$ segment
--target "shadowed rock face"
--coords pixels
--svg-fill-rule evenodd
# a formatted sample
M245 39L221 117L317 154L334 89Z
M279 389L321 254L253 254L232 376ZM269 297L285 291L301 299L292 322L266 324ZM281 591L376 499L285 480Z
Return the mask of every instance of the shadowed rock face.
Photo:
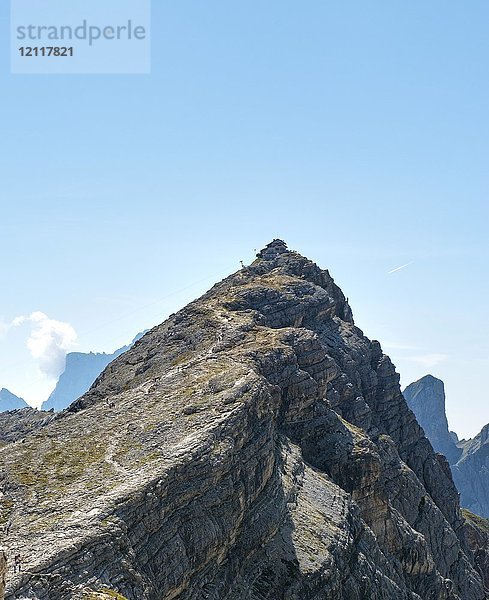
M276 240L260 253L253 265L235 273L146 335L133 348L110 364L88 393L50 423L0 453L4 509L11 524L6 542L11 552L24 555L28 571L8 581L7 599L23 596L43 600L79 598L83 590L115 590L130 600L323 600L327 598L342 600L482 600L486 595L465 541L457 494L446 461L434 452L400 393L399 379L389 358L355 326L348 302L329 274Z

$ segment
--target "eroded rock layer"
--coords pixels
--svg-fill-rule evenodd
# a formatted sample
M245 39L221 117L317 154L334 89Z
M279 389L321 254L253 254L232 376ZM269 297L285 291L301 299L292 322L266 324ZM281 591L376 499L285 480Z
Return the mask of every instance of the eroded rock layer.
M486 595L466 541L456 493L446 460L435 454L399 391L399 378L389 358L355 326L348 302L329 274L276 240L262 251L255 262L215 286L208 293L145 335L133 348L110 364L89 392L58 418L23 440L1 450L3 519L9 524L5 545L24 556L26 571L8 581L7 599L25 596L42 600L63 600L112 590L131 600L325 600L482 600Z

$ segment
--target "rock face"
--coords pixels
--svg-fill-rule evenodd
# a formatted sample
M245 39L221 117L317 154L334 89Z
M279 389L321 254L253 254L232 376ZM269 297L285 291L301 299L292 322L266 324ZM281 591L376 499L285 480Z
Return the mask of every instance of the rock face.
M403 393L408 405L415 414L418 421L436 451L444 455L448 460L450 464L455 464L462 454L462 450L458 448L449 429L446 413L444 382L431 375L427 375L406 388Z
M27 403L21 398L15 395L8 390L4 388L0 390L0 412L10 411L18 409L27 408Z
M86 392L107 365L130 348L134 342L141 338L143 334L138 334L134 340L128 345L121 348L110 354L102 353L82 353L76 352L67 354L65 370L61 375L55 388L41 408L46 411L53 410L60 411L65 409L74 401Z
M486 425L478 435L472 440L458 442L462 452L462 456L452 467L453 477L461 495L461 504L470 511L484 517L489 518L489 425Z
M39 411L30 407L28 408L5 412L0 414L0 446L24 439L29 434L34 431L43 427L53 420L54 414L50 412Z
M445 409L445 398L444 385L442 381L429 375L407 387L403 393L406 400L436 451L444 454L449 461L456 486L460 493L460 500L463 507L476 514L485 517L489 517L489 425L483 428L479 435L472 439L459 441L455 433L449 432Z
M486 597L466 541L456 492L446 460L435 454L400 392L399 379L389 358L355 326L348 302L329 274L276 240L260 253L255 262L213 287L209 292L154 329L106 368L89 392L58 417L25 439L0 451L2 502L11 526L4 544L25 557L26 571L8 581L7 598L64 599L120 594L130 600L481 600Z
M469 545L473 553L475 562L483 576L483 580L485 588L487 594L489 594L489 520L480 517L465 509L462 511L465 521L465 528Z

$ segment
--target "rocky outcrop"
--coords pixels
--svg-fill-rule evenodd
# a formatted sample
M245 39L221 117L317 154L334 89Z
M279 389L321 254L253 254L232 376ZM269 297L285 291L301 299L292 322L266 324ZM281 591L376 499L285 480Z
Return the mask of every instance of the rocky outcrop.
M46 411L52 410L59 411L63 410L68 407L71 403L88 391L92 384L108 364L109 364L116 358L128 350L136 341L142 337L143 333L139 333L130 344L121 348L110 354L104 353L85 353L75 352L67 354L65 368L59 379L55 388L49 397L43 404L42 409Z
M54 416L52 412L39 411L33 408L27 408L6 412L0 413L0 446L24 439L30 433L37 430L46 425L53 420Z
M0 412L10 411L25 408L29 405L21 398L12 393L8 390L3 387L0 391Z
M426 376L408 386L403 392L408 405L415 414L418 421L436 451L444 455L451 464L455 464L462 455L462 450L458 448L452 434L449 430L446 413L444 382L430 375Z
M489 520L480 517L465 509L462 511L465 521L465 528L469 546L473 553L476 565L483 576L483 580L486 591L489 595Z
M485 517L489 517L489 425L483 428L479 435L473 439L460 441L455 433L449 431L445 408L445 395L443 382L429 374L406 388L403 393L406 400L436 451L446 456L451 468L456 486L460 493L460 502L463 507L476 514Z
M8 581L7 599L23 596L40 600L62 600L113 591L130 600L324 600L482 600L486 594L466 541L456 492L446 460L435 454L400 392L399 379L389 358L355 326L348 302L329 274L276 240L260 253L255 262L213 287L209 292L154 329L108 366L89 391L49 424L0 452L2 502L11 524L6 542L11 552L24 555L27 570Z

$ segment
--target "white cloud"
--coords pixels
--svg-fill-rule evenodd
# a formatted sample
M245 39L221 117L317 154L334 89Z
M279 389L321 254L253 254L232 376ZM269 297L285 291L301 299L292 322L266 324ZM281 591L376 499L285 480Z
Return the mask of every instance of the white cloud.
M434 367L447 360L449 357L448 355L439 353L433 353L431 354L420 355L416 356L404 357L403 360L411 361L422 365L427 368Z
M66 353L75 345L77 338L77 334L73 327L68 323L63 322L51 319L44 313L38 311L32 313L28 316L20 316L13 320L12 326L18 327L26 323L31 324L31 330L30 335L27 341L27 346L32 356L36 361L41 372L50 379L57 379L64 369Z
M4 336L6 334L10 327L10 325L4 321L0 319L0 338Z
M417 346L387 341L383 342L382 343L382 347L386 349L396 350L400 350L413 351L418 350Z

